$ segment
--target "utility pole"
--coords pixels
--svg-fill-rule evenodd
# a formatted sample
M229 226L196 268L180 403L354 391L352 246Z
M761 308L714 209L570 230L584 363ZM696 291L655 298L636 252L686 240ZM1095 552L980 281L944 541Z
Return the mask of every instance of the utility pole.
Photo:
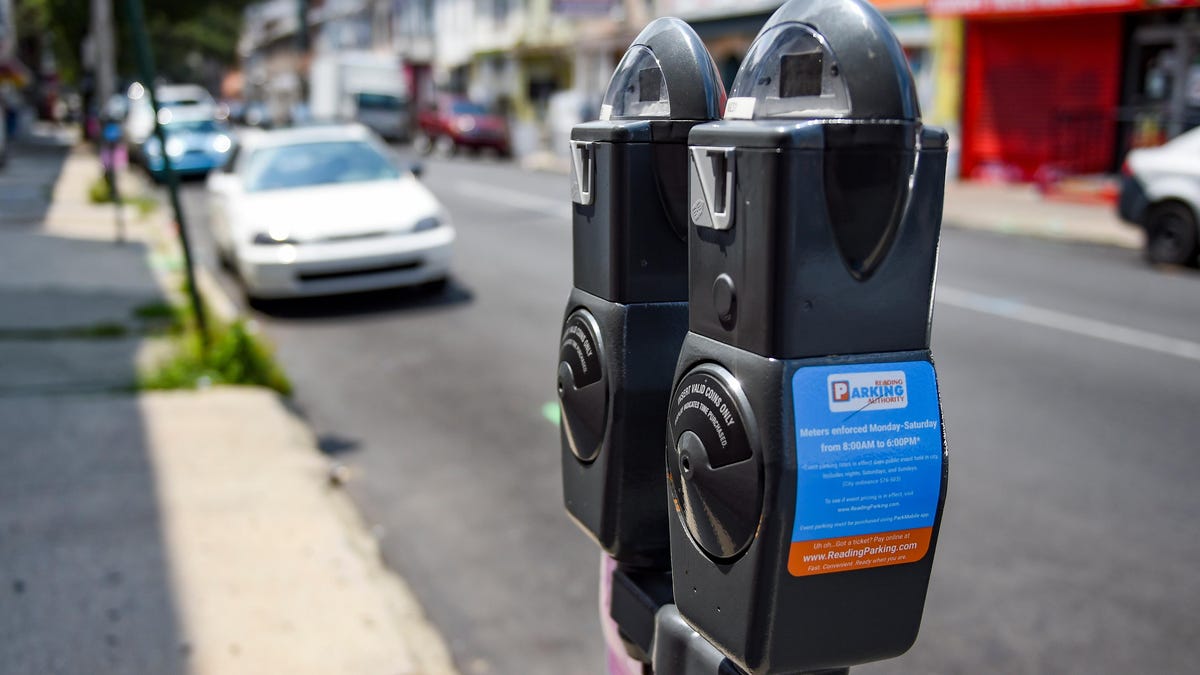
M101 108L115 92L116 85L115 62L115 46L113 28L113 18L111 0L91 0L91 33L95 60L93 66L94 70L95 94L97 108Z
M299 83L299 90L298 94L300 103L307 103L309 92L308 63L306 57L310 47L310 40L308 15L310 7L310 0L297 0L297 29L295 39L295 47L296 51L295 60Z

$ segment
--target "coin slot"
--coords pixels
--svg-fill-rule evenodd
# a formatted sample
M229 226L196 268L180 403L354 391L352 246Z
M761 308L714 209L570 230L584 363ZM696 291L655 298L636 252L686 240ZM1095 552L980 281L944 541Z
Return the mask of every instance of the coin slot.
M571 141L572 198L574 202L586 206L592 203L593 186L594 142Z
M735 163L734 148L697 146L691 148L691 163L699 181L704 203L711 217L711 228L725 230L732 226L733 214L732 204L735 181ZM692 219L700 225L703 219Z
M721 152L709 152L709 159L712 164L712 171L714 179L714 190L713 201L714 211L722 213L726 211L727 207L727 161L725 153Z

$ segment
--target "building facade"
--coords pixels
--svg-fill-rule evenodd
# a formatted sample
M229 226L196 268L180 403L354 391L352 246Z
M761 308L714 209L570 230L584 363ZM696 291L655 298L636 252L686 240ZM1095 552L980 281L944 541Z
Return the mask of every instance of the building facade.
M266 0L248 6L245 10L243 28L239 43L244 98L266 103L270 117L277 122L286 121L294 108L305 101L305 81L312 55L343 51L364 51L394 55L398 69L404 73L414 106L433 95L432 65L434 57L434 0Z
M948 127L956 135L959 116L955 95L957 73L961 62L957 55L961 43L954 19L931 17L926 13L925 0L873 0L872 4L887 18L905 51L913 74L924 119L929 123ZM779 0L658 0L656 10L659 15L677 16L689 22L705 42L716 63L726 87L732 87L734 78L753 40L770 15L784 3ZM958 160L952 149L951 164Z
M612 0L440 0L435 7L435 49L434 78L441 89L461 94L498 110L510 118L515 153L524 154L550 148L554 143L553 125L550 120L555 97L576 87L581 39L586 41L597 33L594 21L603 18L618 4Z

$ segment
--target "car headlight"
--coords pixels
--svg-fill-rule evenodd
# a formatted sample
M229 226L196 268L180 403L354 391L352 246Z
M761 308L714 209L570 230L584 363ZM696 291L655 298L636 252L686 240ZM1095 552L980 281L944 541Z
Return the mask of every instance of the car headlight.
M232 141L228 135L221 134L212 139L212 149L218 153L226 153L232 148Z
M177 157L183 155L186 150L186 145L182 139L176 138L169 138L165 145L166 154L171 157Z
M257 233L252 240L253 244L260 245L270 245L293 244L299 243L296 240L288 236L286 232L281 232L273 230L267 233Z
M435 229L441 225L441 220L435 216L430 216L422 219L418 221L412 230L412 232L420 232Z
M471 116L463 116L456 119L456 126L459 131L463 133L467 133L475 129L477 125L475 118Z

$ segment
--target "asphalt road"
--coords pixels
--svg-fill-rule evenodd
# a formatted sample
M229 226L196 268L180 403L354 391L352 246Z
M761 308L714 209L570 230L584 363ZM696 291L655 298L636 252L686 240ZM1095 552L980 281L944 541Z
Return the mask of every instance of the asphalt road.
M1151 270L1132 251L947 229L943 238L933 338L951 454L951 486L921 637L907 656L854 671L898 673L1055 673L1190 672L1200 657L1200 576L1194 572L1200 552L1200 274ZM329 451L353 469L350 489L368 522L377 528L387 560L412 585L466 673L600 673L604 659L596 606L598 549L570 523L562 510L557 429L550 419L558 328L570 285L569 210L565 177L523 172L499 162L458 159L426 162L425 181L450 209L459 231L454 281L443 296L401 291L317 301L276 303L255 310L296 385L298 402ZM184 190L203 262L213 265L200 184Z

